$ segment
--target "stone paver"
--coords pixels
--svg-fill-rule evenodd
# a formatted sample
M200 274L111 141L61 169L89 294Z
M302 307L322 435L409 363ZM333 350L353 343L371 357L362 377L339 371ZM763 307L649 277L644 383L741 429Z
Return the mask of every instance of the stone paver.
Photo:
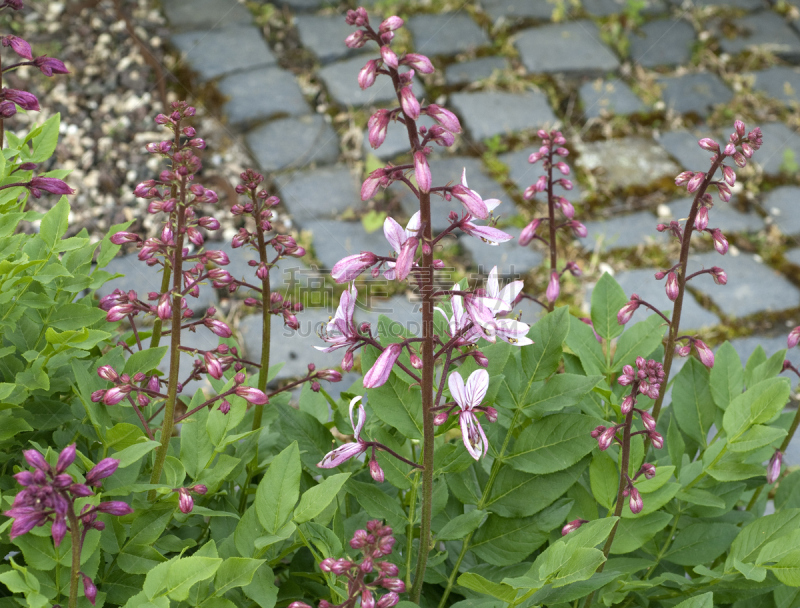
M437 56L452 55L473 50L489 44L490 40L486 34L471 18L467 13L462 11L455 13L444 13L436 15L420 15L412 17L407 23L413 37L415 51L430 56Z
M338 104L359 108L373 104L395 101L396 97L395 91L391 81L388 77L379 77L373 86L365 90L360 89L357 82L357 75L371 57L357 56L349 59L332 63L324 67L318 72L318 76L325 85L333 98ZM419 100L424 97L424 91L419 81L415 78L413 89Z
M600 41L600 35L596 25L590 21L575 21L561 24L538 27L524 30L517 35L516 45L522 62L527 70L532 73L572 72L583 73L606 72L616 70L619 66L619 61L610 49Z
M378 149L373 149L369 142L368 135L368 131L364 130L362 148L365 157L370 154L375 156L382 160L387 160L392 159L402 154L406 154L406 161L410 160L408 133L405 125L398 121L391 121L388 126L386 138L382 144ZM437 123L425 115L421 115L417 122L417 126L424 126L428 128ZM435 153L441 149L438 145L432 144ZM456 135L456 142L460 140L460 135Z
M219 83L219 91L230 100L224 106L230 124L239 127L243 127L265 119L282 116L295 116L305 114L311 111L292 73L275 67L269 67L243 73L233 74L222 79Z
M585 11L589 14L596 17L606 17L612 15L625 13L628 6L628 0L582 0L582 5ZM663 0L645 0L644 6L641 10L641 14L647 16L666 12L667 6Z
M759 345L763 348L767 357L771 356L783 349L787 349L787 335L789 330L787 327L786 334L775 336L762 336L756 335L744 338L735 339L730 341L732 345L740 356L743 366ZM794 348L787 351L786 358L795 365L800 365L800 349Z
M357 53L367 52L367 47L360 49L350 49L344 43L345 38L355 31L355 27L346 23L343 15L328 16L306 15L300 15L295 18L295 22L302 45L313 52L323 64ZM380 23L380 18L375 17L375 23Z
M643 244L658 243L663 243L667 240L664 234L656 231L657 219L653 214L647 211L643 211L621 216L616 216L604 220L584 222L588 232L588 236L580 241L585 248L596 251L605 251L633 247Z
M743 213L732 207L730 203L719 201L715 195L715 205L709 212L709 227L721 229L724 234L745 233L757 232L765 227L763 219L753 212ZM693 199L686 197L666 205L672 217L663 219L680 219L687 218Z
M223 27L234 24L251 24L252 16L245 6L236 0L163 0L162 6L169 21L173 28L191 30L203 28L210 28Z
M498 159L509 168L509 177L522 193L529 186L535 183L540 175L544 174L541 162L536 164L529 164L528 159L531 154L539 150L539 146L532 146L524 149L499 155ZM560 187L556 188L555 195L562 196L573 203L581 200L583 194L579 185L572 178L573 189L568 191ZM545 200L544 194L539 193L536 200ZM572 158L568 157L565 160L571 164Z
M279 184L281 200L296 221L303 227L307 221L336 216L348 208L357 208L362 206L360 195L360 184L347 166L332 166L293 174Z
M796 266L800 266L800 248L787 251L784 255L788 262Z
M321 265L320 273L327 274L338 261L347 256L356 254L362 251L371 251L379 255L390 255L392 251L391 247L386 240L382 229L370 233L366 233L361 222L347 222L332 220L314 220L305 223L303 229L311 232L315 254Z
M691 287L709 296L724 314L735 318L747 316L762 312L779 311L800 306L800 290L766 264L756 261L753 256L745 254L721 256L714 251L689 257L689 274L701 269L719 266L726 271L728 280L725 286L717 286L710 277L701 276L690 282Z
M181 53L182 61L188 62L193 70L199 74L201 80L209 80L223 75L276 64L276 58L267 45L259 29L254 26L231 26L221 29L188 32L172 36L171 41Z
M327 323L328 317L334 314L338 301L322 308L308 307L297 316L301 327L296 331L285 327L282 316L271 315L270 365L285 363L277 378L301 377L307 373L309 363L313 362L319 369L336 367L340 364L345 348L327 354L317 350L313 346L326 346L317 333L319 327ZM260 359L262 351L262 320L260 314L253 314L242 319L238 328L240 333L247 358L256 361Z
M775 189L768 193L764 198L762 204L764 210L768 213L779 230L783 233L789 235L795 235L800 234L800 187L794 186L783 186Z
M447 85L467 84L488 78L497 70L505 70L509 68L509 64L508 60L502 57L483 57L481 58L451 65L446 70L446 81Z
M503 231L514 236L513 240L493 246L486 243L477 238L466 235L461 235L458 242L464 249L470 253L473 260L473 267L483 274L488 274L496 265L499 275L514 277L520 277L541 264L544 258L542 254L529 246L523 247L519 245L518 239L522 229L513 227L502 227Z
M689 0L689 4L699 8L700 7L716 6L729 8L737 8L751 11L765 8L769 6L768 0ZM684 0L669 0L674 4L680 6L684 5Z
M523 93L517 93L488 91L484 92L452 94L449 105L462 118L462 126L466 127L474 140L481 140L497 135L508 134L525 130L544 128L555 124L557 120L543 93L530 91Z
M733 94L717 75L712 73L697 73L679 76L658 78L658 82L662 88L662 95L665 103L668 108L680 114L694 113L702 117L707 116L713 105L729 103L733 97Z
M779 56L788 60L795 60L800 59L800 38L781 16L771 11L764 11L743 17L734 21L738 34L731 38L719 34L719 45L725 53L736 54L755 47L772 52Z
M136 291L140 300L147 301L148 292L161 292L162 273L156 268L147 266L144 262L138 260L136 253L115 258L103 269L112 274L124 274L125 276L107 282L97 290L98 297L103 297L118 289L128 291L132 289ZM216 290L209 283L200 287L198 299L187 295L187 306L195 312L195 316L201 316L209 306L216 305L218 301ZM207 249L217 249L216 244L208 243Z
M664 280L658 282L654 277L656 269L638 269L618 273L614 277L629 297L634 293L669 316L674 305L665 294ZM714 326L720 323L718 316L713 313L702 308L691 294L687 293L684 298L684 302L681 317L681 329L697 329ZM650 315L655 313L646 307L640 306L633 318L633 322L643 319ZM591 290L587 289L586 301L591 302Z
M777 175L781 173L795 174L800 163L800 135L782 123L769 123L760 125L763 135L763 146L753 155L753 160L761 166L765 173L769 175Z
M665 176L673 177L680 172L680 168L672 161L661 147L653 141L642 138L632 137L622 139L593 142L581 145L578 163L587 170L603 172L601 178L613 189L634 186L645 186Z
M622 80L607 80L597 79L597 80L584 83L581 87L579 93L584 109L584 113L587 118L596 118L605 113L615 114L622 116L645 112L647 108L638 96Z
M371 297L356 309L354 316L357 323L366 322L370 323L373 335L399 337L408 332L415 336L422 336L421 311L421 301L417 298L410 298L405 295L396 295L388 299L380 299L376 297ZM386 324L381 323L379 318L383 315L389 318L390 322Z
M710 159L713 154L703 149L698 146L699 139L703 137L712 137L711 133L705 133L699 136L687 131L679 130L666 132L661 134L657 141L673 157L680 163L682 169L698 171L703 170L708 170L711 164Z
M325 164L335 162L339 154L339 138L333 128L319 115L315 114L271 121L254 130L249 131L246 137L246 141L262 171L277 171L292 168L299 168L311 163Z
M286 6L297 11L311 11L328 6L337 4L332 0L274 0L273 3L282 6Z
M481 4L483 8L489 15L494 22L502 18L507 19L524 18L537 19L545 21L551 20L555 4L547 0L481 0Z
M782 102L788 107L792 107L798 103L798 96L800 93L800 69L783 66L775 66L764 70L753 73L754 81L753 88L757 91L762 91L768 96Z
M630 57L632 61L645 67L668 66L673 66L688 62L691 57L692 47L696 39L694 28L687 21L672 18L648 22L629 35L630 43Z

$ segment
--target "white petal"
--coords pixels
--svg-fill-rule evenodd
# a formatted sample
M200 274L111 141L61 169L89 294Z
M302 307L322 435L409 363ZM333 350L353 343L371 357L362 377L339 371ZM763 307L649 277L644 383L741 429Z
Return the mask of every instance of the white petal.
M466 394L470 405L470 409L481 404L487 392L489 384L489 375L486 369L479 369L472 372L467 381L466 386Z
M453 371L448 378L448 384L452 397L461 408L462 410L466 410L470 408L470 405L468 400L464 382L459 372Z

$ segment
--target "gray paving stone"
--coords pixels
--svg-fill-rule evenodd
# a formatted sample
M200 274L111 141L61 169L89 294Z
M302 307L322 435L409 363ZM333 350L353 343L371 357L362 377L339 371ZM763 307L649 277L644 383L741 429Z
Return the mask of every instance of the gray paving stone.
M587 73L615 71L619 66L619 61L610 49L601 42L599 32L595 24L587 20L544 26L524 30L517 35L516 45L522 62L528 71L532 73L570 72Z
M207 27L211 28L222 27L234 24L250 24L252 20L252 15L247 8L236 0L165 0L161 3L165 13L173 28L192 30Z
M346 23L343 15L328 16L308 15L300 15L295 18L295 22L302 45L313 52L323 64L358 53L364 52L365 49L350 49L344 44L344 40L355 31L355 27ZM380 24L380 18L375 17L374 21Z
M582 102L586 118L596 118L607 112L608 113L623 116L645 112L647 109L645 105L625 83L619 80L614 81L599 79L585 83L581 86L579 94Z
M259 29L253 26L238 26L234 25L221 29L194 31L175 35L170 39L181 53L182 61L188 62L193 70L199 74L201 80L209 80L227 74L276 64L276 58L266 43Z
M628 5L628 0L582 0L582 4L585 11L589 14L596 17L604 17L616 14L626 13ZM662 0L645 0L645 4L641 11L641 15L651 15L664 13L667 9L666 3Z
M404 153L407 159L410 159L409 150L408 132L404 124L397 121L392 121L389 125L386 138L381 146L377 149L373 149L369 142L368 135L368 131L364 130L362 148L365 156L370 154L375 156L382 160L387 160L392 159ZM426 115L421 115L417 122L418 126L423 126L429 128L436 123ZM441 148L435 144L433 144L434 153ZM456 141L458 142L461 136L457 134Z
M553 126L558 120L549 105L544 93L531 91L520 93L486 91L470 93L456 93L451 96L451 107L462 119L462 126L466 127L474 140L482 140L497 135Z
M451 65L446 68L446 84L451 85L464 84L471 83L491 77L495 70L503 71L509 68L509 64L508 60L502 57L483 57L477 59Z
M498 215L514 214L514 207L503 187L490 177L485 171L481 162L477 158L454 156L430 159L430 165L435 184L443 185L450 182L455 184L460 183L462 170L466 169L467 182L470 188L475 191L484 199L499 199L504 202L497 210ZM432 229L437 232L443 230L450 224L447 218L450 211L454 210L460 214L464 209L463 205L455 198L448 202L437 196L432 198ZM418 201L404 185L396 183L391 186L389 191L398 197L404 212L409 216L418 210Z
M348 208L360 208L363 204L360 197L360 185L347 166L332 166L296 173L288 177L279 185L282 201L290 212L294 220L303 227L307 221L336 216Z
M528 161L529 155L539 150L539 146L532 146L518 151L505 153L498 157L509 169L509 174L510 178L516 185L519 190L524 192L527 187L535 183L540 175L544 174L541 163L531 164ZM565 197L571 202L576 202L581 200L583 192L580 187L573 179L573 189L568 191L558 187L556 189L556 195ZM566 161L571 164L571 158L567 156Z
M701 137L711 137L712 135L708 133L698 136L688 131L680 130L668 132L661 134L657 141L672 157L676 159L684 170L708 170L710 163L711 153L699 147L698 142Z
M723 35L718 36L721 49L726 53L735 54L757 47L761 49L770 51L787 60L800 60L800 38L797 34L781 16L771 11L764 11L743 17L734 21L738 33L734 38L728 38Z
M312 11L327 6L334 5L337 3L332 0L272 0L272 3L288 7L297 11ZM359 5L369 5L370 2L362 3Z
M702 7L715 6L737 8L751 11L769 7L768 1L762 0L669 0L674 4L680 6L687 6Z
M632 61L645 67L668 66L675 66L688 62L691 57L692 47L696 38L694 29L691 24L684 20L672 18L653 21L646 23L629 35L630 45L630 57Z
M326 345L318 336L317 331L321 325L326 324L329 316L333 315L338 301L321 308L307 308L297 316L301 326L297 331L289 329L284 325L282 316L271 315L270 364L285 363L277 378L303 377L307 372L309 363L313 362L319 369L335 367L340 364L345 348L328 354L317 350L313 347ZM239 328L247 358L256 362L260 359L263 347L261 338L262 324L261 314L253 314L242 319Z
M730 341L740 356L743 366L759 345L763 348L768 358L781 350L787 349L787 337L789 329L787 327L786 334L775 336L763 336L755 335L744 338L735 339ZM800 348L788 349L786 358L795 365L800 365Z
M600 169L605 171L601 178L613 189L634 186L645 186L665 176L673 177L680 172L680 168L672 161L661 147L651 140L635 137L593 142L581 145L579 163L587 170L594 171Z
M655 306L669 317L673 308L673 304L665 294L664 280L658 282L654 277L656 269L638 269L618 273L614 277L629 297L635 293L642 299ZM713 313L702 308L691 294L687 293L684 298L684 303L681 315L681 329L697 329L714 326L720 323L718 316ZM646 307L640 306L634 315L632 322L641 320L655 313ZM591 303L591 290L587 290L586 301Z
M471 18L467 12L458 12L454 13L430 14L413 16L407 23L413 37L415 51L429 56L452 55L473 50L486 45L490 43L488 36Z
M321 273L329 273L331 268L340 260L347 256L357 254L363 251L371 251L379 255L389 255L393 249L386 240L382 229L369 233L365 232L361 222L349 222L330 220L315 220L305 223L303 228L311 232L316 257L322 265Z
M277 171L292 168L299 168L311 163L328 164L336 161L339 154L339 139L336 133L321 115L314 114L293 118L286 118L269 122L254 130L249 131L246 137L246 141L262 171Z
M800 187L794 186L783 186L775 189L768 193L764 198L762 205L764 209L770 216L780 231L788 235L793 235L800 234Z
M696 73L672 77L662 77L657 80L662 88L663 99L668 108L680 114L694 113L702 117L708 116L712 105L728 103L734 97L731 91L714 73Z
M772 98L781 101L788 107L792 107L797 104L800 93L800 69L783 66L775 66L765 70L752 73L755 78L753 88L758 91L762 91Z
M584 247L598 252L633 247L643 244L654 243L663 243L667 240L664 234L656 231L657 219L653 214L647 211L643 211L621 216L617 216L607 219L597 221L583 222L588 231L588 236L580 241Z
M162 274L156 267L149 267L143 262L139 261L136 254L131 254L126 256L116 257L105 267L106 271L112 274L120 273L126 275L107 282L97 290L98 297L104 297L116 289L121 289L125 291L133 290L137 292L139 299L146 301L148 292L160 292L161 288ZM198 299L187 295L187 305L195 312L195 316L202 315L209 306L216 305L218 301L216 290L209 284L201 286ZM209 249L215 249L211 245Z
M715 200L715 205L709 212L709 226L713 228L719 228L725 235L737 233L750 233L757 232L765 227L763 219L753 212L743 213L734 208L728 203ZM688 197L680 199L668 204L667 207L672 215L671 219L679 219L686 218L691 207L693 199Z
M396 95L391 80L387 77L379 77L373 86L365 90L360 89L357 82L358 72L366 65L367 58L358 56L349 59L332 63L324 67L318 72L318 76L326 86L334 101L340 104L358 108L372 104L396 101ZM415 78L413 89L419 100L424 96L424 90L420 82Z
M689 272L693 273L703 268L718 266L726 271L728 279L726 286L718 286L708 277L702 276L690 283L692 287L709 296L725 315L736 318L743 317L762 312L784 310L800 306L800 291L780 274L765 264L757 262L752 255L741 254L735 257L731 255L721 256L713 251L707 253L691 256L689 260Z
M527 18L551 21L553 10L556 8L555 3L549 0L481 0L481 4L483 8L489 15L492 20L496 21L501 18L509 19L520 18Z
M387 299L382 299L375 297L370 297L361 307L357 307L354 317L358 323L365 322L370 323L373 335L400 337L406 332L416 336L422 336L421 309L421 302L416 298L400 294ZM383 315L391 319L388 324L381 323L379 318Z
M784 255L788 262L796 266L800 266L800 248L787 251Z
M222 79L218 85L220 92L230 100L225 103L225 112L231 125L242 127L265 119L288 115L295 116L310 113L310 109L294 77L290 72L274 67L269 67L231 75Z
M502 230L513 236L513 240L501 243L496 246L489 245L477 238L466 235L460 235L458 242L465 250L469 252L473 260L473 266L482 274L488 274L496 265L499 275L516 278L520 278L531 270L540 266L544 258L542 254L529 246L523 247L519 245L518 239L522 229L513 227L503 227Z
M754 154L753 159L769 175L777 175L783 172L793 174L797 172L797 165L800 165L800 136L794 131L782 123L768 123L762 125L763 143L762 147Z

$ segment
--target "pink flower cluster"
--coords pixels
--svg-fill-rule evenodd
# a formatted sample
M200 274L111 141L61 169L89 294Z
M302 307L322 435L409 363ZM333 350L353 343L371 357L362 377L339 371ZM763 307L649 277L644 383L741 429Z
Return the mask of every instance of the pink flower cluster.
M361 561L354 561L347 558L336 559L327 558L320 562L320 568L323 572L333 574L338 577L346 577L348 598L340 604L334 605L326 600L319 600L318 608L352 608L360 598L361 608L391 608L399 602L399 594L405 592L405 583L398 577L399 569L394 563L380 559L391 554L395 543L392 528L384 525L380 520L372 520L367 523L367 529L356 530L349 544L353 548L362 552ZM310 604L300 601L290 603L288 608L311 608ZM377 592L382 589L387 591L381 597L376 599ZM366 578L373 573L377 573L370 581Z

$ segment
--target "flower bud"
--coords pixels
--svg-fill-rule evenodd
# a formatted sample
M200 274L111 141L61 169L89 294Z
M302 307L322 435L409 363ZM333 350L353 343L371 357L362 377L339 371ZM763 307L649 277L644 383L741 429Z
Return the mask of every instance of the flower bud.
M630 494L629 501L629 505L632 513L636 514L640 513L643 509L643 501L640 494L636 488L632 488Z
M715 250L722 255L724 255L728 252L729 244L723 233L719 229L713 229L712 232L712 237Z
M84 594L87 600L94 606L96 602L97 592L98 592L97 588L93 582L91 578L82 573L81 574L83 586Z
M714 355L710 348L702 341L698 339L699 340L694 340L694 346L700 360L706 367L711 368L714 366Z
M532 241L536 234L538 228L541 223L541 219L535 219L527 225L521 232L519 238L519 246L526 246Z
M677 298L679 294L679 288L677 276L675 272L670 272L667 277L665 288L666 294L669 299L674 302Z
M384 473L373 453L373 455L369 462L369 467L370 473L374 481L381 484L384 480Z
M554 270L551 274L547 289L546 290L546 297L549 302L554 302L558 298L560 291L559 273Z
M571 532L581 527L584 523L588 523L587 520L582 519L578 518L569 522L562 528L561 532L562 536L565 536Z
M779 450L776 450L768 463L767 472L767 483L775 483L779 479L781 471L783 453Z
M694 225L696 230L701 231L705 230L707 228L709 219L708 208L704 207L700 207L697 212Z

